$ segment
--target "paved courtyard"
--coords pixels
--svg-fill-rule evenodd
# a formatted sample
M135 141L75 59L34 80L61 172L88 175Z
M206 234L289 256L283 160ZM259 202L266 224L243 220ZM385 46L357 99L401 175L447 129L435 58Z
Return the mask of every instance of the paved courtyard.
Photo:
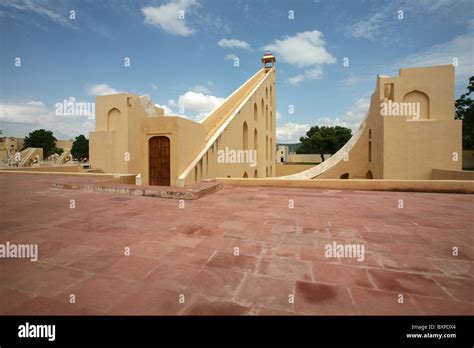
M1 213L0 218L0 244L38 244L39 256L37 263L26 259L0 258L0 313L5 314L126 314L162 315L253 314L263 315L394 314L474 314L474 196L453 194L339 191L224 186L223 190L194 201L186 201L183 209L176 200L68 190L50 189L51 183L65 181L64 177L52 176L0 174ZM347 254L326 258L327 245L364 247L363 261Z

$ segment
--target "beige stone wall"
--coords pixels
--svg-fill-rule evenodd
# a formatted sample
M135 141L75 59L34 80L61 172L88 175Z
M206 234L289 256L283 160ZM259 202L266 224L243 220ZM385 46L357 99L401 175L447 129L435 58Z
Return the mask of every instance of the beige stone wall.
M389 179L431 179L432 169L458 170L462 170L461 131L461 121L450 120L430 121L407 121L403 119L392 118L385 121L384 178ZM453 161L453 153L458 153L458 161Z
M102 96L96 97L96 128L95 132L90 132L90 149L89 160L92 168L102 169L105 173L137 174L141 172L142 166L141 139L143 135L144 129L145 112L137 95L129 94L115 94L117 95Z
M425 110L417 121L411 117L389 116L382 117L384 124L384 179L431 179L433 169L462 170L462 122L454 119L454 67L450 65L436 67L401 69L399 78L383 78L379 80L381 91L382 84L394 83L394 102L405 102L407 95L419 94L418 99L412 96L410 100L422 104L428 100ZM380 98L384 97L381 92Z
M277 177L287 175L289 175L301 172L301 171L306 170L312 167L314 165L294 164L277 164L276 167L276 175Z
M300 154L290 153L288 156L288 162L291 163L318 163L322 162L321 156L318 154ZM325 154L324 156L325 160L331 157L329 154Z
M74 140L57 140L55 144L55 145L57 148L61 148L65 151L70 151L72 147Z
M314 180L310 179L300 180L296 179L292 180L287 180L276 178L243 179L235 178L216 178L216 181L225 185L255 186L268 187L302 188L311 189L342 190L392 191L423 192L469 193L474 193L474 181L464 180L396 180L375 179L373 180L359 179L342 180L338 179L328 179Z

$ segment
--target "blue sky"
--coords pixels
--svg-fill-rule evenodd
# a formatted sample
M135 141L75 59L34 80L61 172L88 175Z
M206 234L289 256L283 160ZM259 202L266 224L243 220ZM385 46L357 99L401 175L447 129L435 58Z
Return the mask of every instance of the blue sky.
M66 100L94 102L96 95L125 91L141 95L149 93L154 103L162 106L170 114L179 114L180 106L187 118L198 120L214 108L261 67L260 57L270 48L277 58L277 141L294 143L312 124L343 125L356 129L367 110L377 74L396 75L401 67L449 64L457 57L456 80L456 96L463 92L469 77L474 74L473 59L474 2L459 0L400 0L396 1L322 0L261 0L247 1L225 0L125 1L60 0L62 1L0 0L1 79L0 92L0 128L6 136L26 136L32 129L45 128L53 130L57 138L71 138L94 129L94 121L85 117L55 116L54 104ZM21 58L21 66L15 66L16 58ZM239 60L239 67L233 66L236 56ZM131 66L123 66L127 56ZM349 66L343 66L344 58L348 58ZM295 113L288 113L291 105Z

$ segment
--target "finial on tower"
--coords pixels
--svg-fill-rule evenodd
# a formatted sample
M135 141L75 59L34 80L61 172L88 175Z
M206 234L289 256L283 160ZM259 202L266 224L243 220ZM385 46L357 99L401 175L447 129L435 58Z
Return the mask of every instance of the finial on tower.
M275 65L276 61L276 60L273 54L272 54L268 49L262 58L263 67L266 69L270 69L271 68ZM271 65L266 65L269 64Z

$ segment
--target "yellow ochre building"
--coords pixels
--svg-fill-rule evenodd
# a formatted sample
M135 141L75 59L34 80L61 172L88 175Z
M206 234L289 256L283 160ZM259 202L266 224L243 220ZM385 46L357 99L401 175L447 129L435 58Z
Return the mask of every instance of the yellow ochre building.
M276 59L269 51L262 58L263 67L226 99L223 103L199 123L179 116L164 116L164 110L155 106L147 95L119 94L96 97L96 130L90 133L90 160L91 168L117 174L135 174L143 185L184 186L219 177L229 178L263 178L276 176L275 142L276 138ZM401 69L398 77L378 76L369 110L359 129L343 148L324 162L308 169L279 179L411 179L432 179L432 170L461 170L462 163L461 134L461 121L454 120L454 67L450 65L432 67Z

